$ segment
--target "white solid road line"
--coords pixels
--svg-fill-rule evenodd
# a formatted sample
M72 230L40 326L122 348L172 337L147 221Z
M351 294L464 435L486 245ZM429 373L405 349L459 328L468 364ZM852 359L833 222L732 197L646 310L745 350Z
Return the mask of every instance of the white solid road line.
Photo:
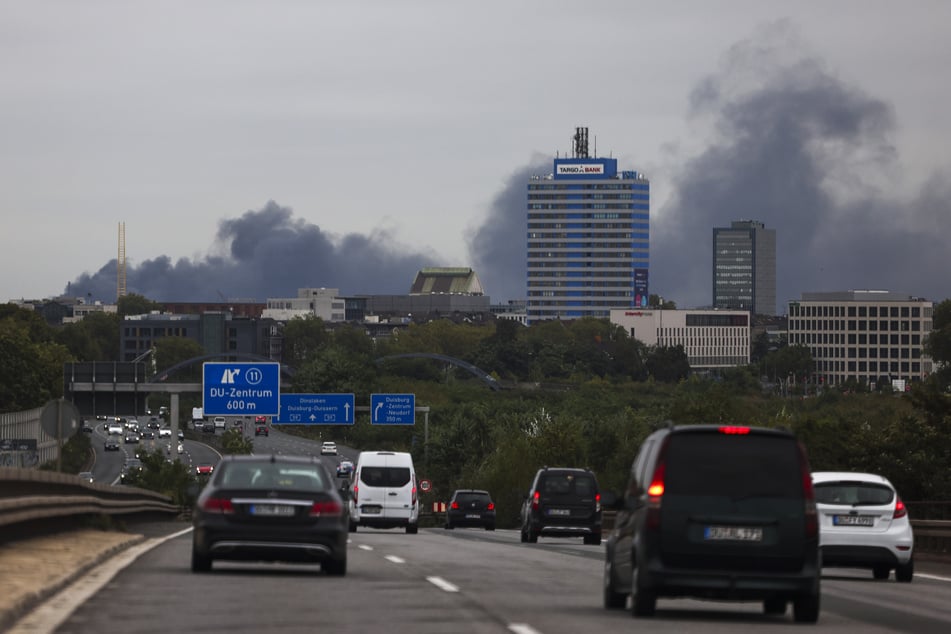
M178 537L194 529L190 527L166 536L150 539L126 550L96 567L49 599L18 621L8 630L9 634L20 634L55 631L82 604L99 591L122 570L133 563L138 557L168 540Z
M923 573L914 573L913 577L940 581L951 582L951 577L942 576Z
M447 592L459 592L459 588L453 584L437 576L430 576L426 577L427 581Z
M392 555L388 555L384 558L394 563L400 564L405 563L405 560L397 556Z

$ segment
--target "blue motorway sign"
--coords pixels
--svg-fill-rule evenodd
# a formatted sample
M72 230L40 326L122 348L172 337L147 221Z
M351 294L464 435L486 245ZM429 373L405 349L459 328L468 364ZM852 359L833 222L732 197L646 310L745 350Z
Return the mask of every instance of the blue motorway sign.
M280 364L275 362L205 362L203 366L202 388L203 398L203 411L206 416L225 415L262 415L277 416L280 411Z
M415 394L372 394L370 411L372 424L415 425Z
M353 424L355 419L354 394L306 394L286 393L281 395L280 415L271 422L278 424Z

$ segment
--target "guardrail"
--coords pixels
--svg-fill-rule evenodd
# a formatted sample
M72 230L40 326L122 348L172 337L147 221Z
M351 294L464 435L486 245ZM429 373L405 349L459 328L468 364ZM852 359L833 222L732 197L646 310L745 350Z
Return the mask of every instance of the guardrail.
M113 515L147 513L161 513L178 514L181 510L179 506L172 503L170 498L155 492L133 487L117 486L87 482L77 476L54 472L2 467L0 471L0 527L26 522L87 515Z

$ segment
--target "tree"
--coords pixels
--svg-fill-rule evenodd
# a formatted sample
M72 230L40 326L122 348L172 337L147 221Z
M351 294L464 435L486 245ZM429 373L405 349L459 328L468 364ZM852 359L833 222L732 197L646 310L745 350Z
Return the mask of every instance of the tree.
M63 395L63 364L73 359L65 347L49 340L34 341L30 340L31 326L28 322L12 319L1 319L0 324L0 406L0 411L7 412L24 410L42 406L48 400Z
M149 314L154 311L161 311L163 306L138 294L131 293L118 298L117 303L117 310L119 318L131 315Z
M189 359L205 355L205 351L199 343L186 337L165 337L155 341L155 366L157 371L161 372ZM201 367L199 363L176 374L176 381L195 380L201 381Z
M933 319L933 329L924 342L925 352L933 359L935 366L939 368L936 374L944 389L951 383L951 300L945 300L934 306Z
M253 453L253 443L251 439L245 438L242 431L238 429L229 429L221 437L221 445L223 453L235 455L246 455Z
M683 345L676 346L655 346L650 349L646 363L647 372L656 380L661 382L674 383L684 379L690 374L690 365Z
M283 329L284 344L283 351L283 359L285 363L295 368L300 368L330 342L331 336L327 331L325 323L321 318L312 316L294 318L286 323Z

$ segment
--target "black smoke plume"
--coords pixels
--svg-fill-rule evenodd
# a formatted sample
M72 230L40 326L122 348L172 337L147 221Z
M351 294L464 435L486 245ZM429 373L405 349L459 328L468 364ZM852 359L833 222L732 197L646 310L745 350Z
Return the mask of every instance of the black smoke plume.
M209 256L193 260L183 258L174 262L166 255L134 265L127 263L127 291L142 295L154 301L217 302L224 298L263 301L270 297L296 297L298 288L327 287L340 289L342 294L407 294L419 268L442 265L435 256L402 249L383 230L370 235L348 234L337 242L317 226L294 216L291 210L272 201L258 211L249 210L240 217L221 221L216 238L216 249L227 252L226 256ZM110 302L115 300L117 263L113 260L93 274L83 274L71 284L71 293Z

